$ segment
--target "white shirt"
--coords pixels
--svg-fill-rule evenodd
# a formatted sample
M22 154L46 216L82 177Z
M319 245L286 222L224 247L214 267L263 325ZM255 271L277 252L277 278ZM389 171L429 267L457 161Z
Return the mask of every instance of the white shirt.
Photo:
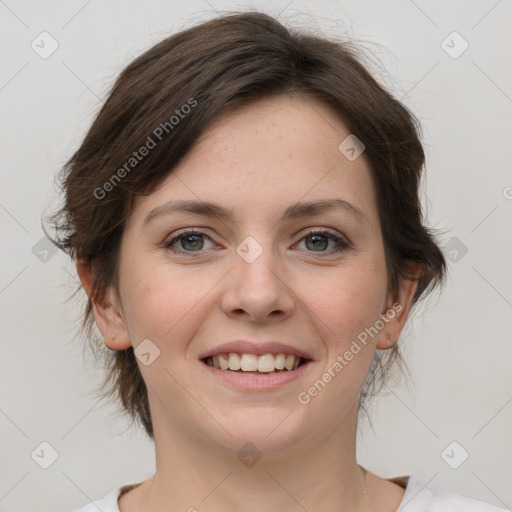
M403 476L399 477L389 478L389 480L400 485L406 489L402 500L396 512L512 512L511 510L497 507L481 501L461 496L453 493L432 491L419 481L411 476ZM128 485L116 488L102 499L86 505L74 512L98 512L99 509L103 512L120 512L118 504L118 498L124 488L130 488L139 484L128 484Z

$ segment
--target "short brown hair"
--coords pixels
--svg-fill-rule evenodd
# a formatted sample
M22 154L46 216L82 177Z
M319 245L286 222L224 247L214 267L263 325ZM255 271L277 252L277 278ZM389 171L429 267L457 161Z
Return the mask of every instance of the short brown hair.
M143 53L122 71L80 146L60 171L61 187L64 192L64 206L49 219L55 231L54 243L73 257L91 265L94 278L93 289L84 311L82 330L97 350L105 347L95 332L91 300L100 299L110 285L118 292L118 258L124 223L132 210L135 196L149 193L162 182L192 147L202 133L222 114L247 102L271 95L298 93L312 97L330 106L349 130L363 142L377 193L377 204L383 237L390 291L395 296L402 279L415 279L408 265L409 261L422 263L412 305L442 283L446 272L446 262L431 230L424 226L419 195L419 184L425 156L419 137L420 127L415 117L374 79L359 57L358 47L349 40L327 38L288 28L271 16L255 11L228 13L170 36ZM108 371L102 386L103 396L119 398L124 410L135 420L139 420L152 439L153 433L146 386L138 367L133 347L123 350L103 353ZM397 344L383 355L377 354L361 395L360 407L381 389L393 363L403 361ZM149 144L149 138L157 144L142 158L127 165L135 150ZM154 134L158 126L160 139Z

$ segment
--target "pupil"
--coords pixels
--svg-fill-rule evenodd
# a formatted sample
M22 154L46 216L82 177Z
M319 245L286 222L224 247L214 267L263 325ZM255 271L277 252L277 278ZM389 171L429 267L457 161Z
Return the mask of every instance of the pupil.
M327 245L328 241L325 236L321 235L313 235L308 238L311 240L315 240L317 241L313 242L313 247L327 248L326 247L326 243ZM324 239L324 243L322 244L321 238L322 239ZM319 243L319 238L320 240L320 246Z
M202 248L202 244L197 245L197 242L199 238L201 235L188 235L181 241L185 240L185 244L187 244L190 239L196 240L195 241L195 245L193 241L191 247L192 248L196 248L196 250L199 246L199 249ZM182 247L185 248L183 245L183 243L182 242Z

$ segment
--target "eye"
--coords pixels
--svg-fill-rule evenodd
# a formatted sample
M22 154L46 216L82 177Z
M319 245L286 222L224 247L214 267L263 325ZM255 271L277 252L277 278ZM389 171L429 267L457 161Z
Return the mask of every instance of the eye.
M169 241L165 243L165 247L170 249L175 252L200 252L204 247L204 238L205 238L211 241L210 237L204 233L200 231L194 230L186 230L179 233ZM181 250L172 248L178 241L181 241Z
M299 242L306 241L306 247L312 248L312 252L331 252L335 253L343 251L350 248L350 243L336 234L328 231L311 231L305 235ZM328 247L329 242L333 242L338 246L331 250L322 250ZM307 243L309 239L311 243Z
M304 236L299 243L305 240L307 249L312 249L308 252L333 253L337 253L348 249L351 247L350 243L336 234L329 231L311 231ZM172 239L165 243L165 247L175 252L183 252L187 253L196 252L198 253L205 249L205 239L212 241L210 237L205 233L201 231L193 229L189 229L177 233ZM336 245L332 250L325 250L331 241ZM178 248L173 247L179 242L181 242Z

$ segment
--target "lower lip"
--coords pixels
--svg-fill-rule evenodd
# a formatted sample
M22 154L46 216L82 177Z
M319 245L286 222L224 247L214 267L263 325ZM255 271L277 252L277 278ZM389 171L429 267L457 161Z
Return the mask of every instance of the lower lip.
M274 390L303 376L308 370L311 365L311 361L302 365L294 370L290 370L271 375L265 375L243 374L228 370L224 370L218 369L203 362L201 363L214 377L225 383L243 390L252 390L259 391Z

